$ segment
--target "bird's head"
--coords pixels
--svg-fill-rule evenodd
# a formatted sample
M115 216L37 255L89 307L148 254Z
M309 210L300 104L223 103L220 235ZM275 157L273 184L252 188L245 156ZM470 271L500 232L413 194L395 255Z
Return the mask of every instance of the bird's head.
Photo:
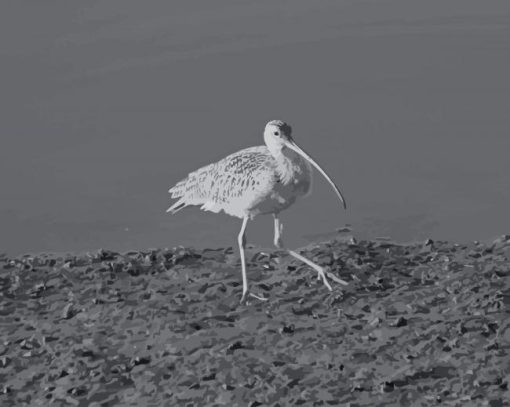
M341 201L345 209L346 207L346 203L339 189L321 167L303 150L296 144L291 136L292 130L291 126L281 120L272 120L267 123L264 132L264 139L265 143L272 155L276 157L283 153L285 148L288 148L301 156L311 164L323 175L333 188Z
M264 132L264 140L270 151L274 154L280 153L283 148L292 140L291 136L292 130L291 126L285 122L281 120L272 120L267 123Z

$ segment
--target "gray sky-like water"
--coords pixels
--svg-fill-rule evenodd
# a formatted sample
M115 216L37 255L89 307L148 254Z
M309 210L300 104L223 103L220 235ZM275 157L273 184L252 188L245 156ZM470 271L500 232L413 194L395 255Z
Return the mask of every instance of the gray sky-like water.
M0 250L15 254L31 251L85 251L103 247L120 250L187 245L210 247L234 245L240 224L239 219L187 209L172 217L164 211L171 204L166 190L189 172L244 147L261 144L263 127L268 120L282 118L294 126L294 139L330 173L347 197L349 208L345 213L328 185L316 175L313 194L282 214L285 241L290 247L334 235L335 229L349 223L359 237L389 236L397 240L414 240L428 237L461 241L491 238L510 231L510 3L505 0L377 1L373 0L329 1L158 1L108 0L100 1L0 2ZM272 240L272 218L261 217L248 225L248 241L268 247Z

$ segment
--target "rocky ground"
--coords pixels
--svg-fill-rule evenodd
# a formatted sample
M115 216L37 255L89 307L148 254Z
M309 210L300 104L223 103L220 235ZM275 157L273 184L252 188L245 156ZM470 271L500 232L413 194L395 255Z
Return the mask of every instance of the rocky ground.
M334 283L330 293L311 270L283 252L267 253L251 249L248 274L253 291L269 298L267 302L252 299L240 306L241 286L238 252L232 248L200 251L183 248L119 254L104 250L85 256L38 255L15 258L0 257L0 315L1 327L0 358L0 404L4 406L173 406L397 406L505 406L510 398L510 235L489 244L460 245L436 240L406 246L385 241L336 240L303 248L301 252L349 283L347 287Z

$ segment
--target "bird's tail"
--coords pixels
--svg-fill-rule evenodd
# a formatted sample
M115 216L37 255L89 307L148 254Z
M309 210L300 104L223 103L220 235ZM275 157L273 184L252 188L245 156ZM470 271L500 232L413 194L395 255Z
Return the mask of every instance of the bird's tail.
M174 214L188 206L202 204L204 203L203 180L200 175L204 173L203 169L201 169L189 174L185 179L180 181L168 191L171 195L171 199L179 199L166 211Z
M166 212L169 213L174 214L188 205L185 198L185 190L186 186L187 178L181 181L167 191L171 194L172 199L179 198L172 206L168 208Z

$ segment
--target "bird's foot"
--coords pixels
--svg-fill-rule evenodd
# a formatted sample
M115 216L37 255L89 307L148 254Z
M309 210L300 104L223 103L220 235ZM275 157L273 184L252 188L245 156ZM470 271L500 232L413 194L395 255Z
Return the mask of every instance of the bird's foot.
M326 275L332 280L339 284L346 286L350 285L349 284L348 282L336 276L330 271L330 267L328 267L323 269L325 275Z
M261 301L268 301L268 298L263 297L255 294L248 291L245 292L244 291L240 302L241 304L245 303L248 299L248 297L252 297Z
M250 296L257 299L261 301L268 301L268 298L261 296L251 293L249 293L249 297Z
M327 287L329 291L332 291L332 288L327 279L324 271L321 267L321 269L317 269L318 273L317 278L318 280L322 279L323 282L326 287Z
M326 275L332 280L336 282L345 286L348 286L348 283L344 280L341 279L337 277L332 273L330 272L329 267L327 268L318 267L316 270L318 271L317 278L319 280L323 280L325 286L332 292L332 288L327 280Z
M300 254L292 250L288 250L288 253L299 260L303 262L318 272L317 279L322 280L324 284L328 289L328 290L332 291L331 285L329 283L327 279L326 274L334 281L344 285L348 285L348 283L342 280L335 276L324 268L318 265L304 257Z

